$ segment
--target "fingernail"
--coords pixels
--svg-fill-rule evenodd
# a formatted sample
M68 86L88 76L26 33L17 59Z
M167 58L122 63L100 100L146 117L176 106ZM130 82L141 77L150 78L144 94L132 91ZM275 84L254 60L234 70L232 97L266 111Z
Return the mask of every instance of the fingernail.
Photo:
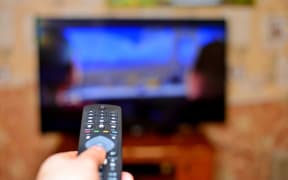
M95 145L90 148L92 148L98 151L105 151L104 147L103 146Z

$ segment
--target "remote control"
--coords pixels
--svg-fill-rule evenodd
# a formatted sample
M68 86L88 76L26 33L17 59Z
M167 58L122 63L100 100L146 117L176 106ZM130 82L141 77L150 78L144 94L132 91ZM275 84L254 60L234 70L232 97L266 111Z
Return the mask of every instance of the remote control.
M121 109L119 106L103 104L95 104L93 105L88 105L83 108L81 127L79 141L78 152L79 154L88 148L95 145L103 147L105 150L107 155L104 164L99 168L100 180L121 180L122 164L122 116Z

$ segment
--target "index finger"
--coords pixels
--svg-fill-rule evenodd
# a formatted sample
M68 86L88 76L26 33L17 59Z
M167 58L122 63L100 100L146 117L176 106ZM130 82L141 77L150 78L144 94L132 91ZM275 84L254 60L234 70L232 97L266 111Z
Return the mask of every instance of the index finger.
M77 151L70 151L66 152L60 152L55 154L49 157L51 158L55 157L59 157L67 159L72 159L77 158Z
M122 180L134 180L133 176L129 173L127 172L122 172Z
M89 147L86 151L82 152L79 156L79 159L86 160L92 160L96 162L97 164L98 165L103 164L104 160L106 156L106 152L105 151L102 147L94 146L90 148Z

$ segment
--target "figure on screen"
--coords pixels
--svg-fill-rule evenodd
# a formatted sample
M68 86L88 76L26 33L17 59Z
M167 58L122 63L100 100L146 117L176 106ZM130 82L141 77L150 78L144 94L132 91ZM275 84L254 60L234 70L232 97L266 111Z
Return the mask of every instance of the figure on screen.
M203 47L199 53L195 63L188 71L185 78L186 80L186 101L181 102L178 104L174 104L177 108L170 109L166 115L166 119L165 120L167 125L166 130L169 131L175 131L176 124L181 121L184 127L186 124L193 125L188 127L196 128L199 123L203 121L219 119L224 119L223 109L225 109L225 82L226 76L225 53L225 44L219 41L215 41Z
M50 29L47 34L43 35L39 40L41 45L40 52L41 63L40 64L40 81L45 83L41 84L42 103L50 104L61 104L61 98L60 94L72 85L77 83L79 74L75 66L72 62L69 52L69 48L66 41L62 36L61 33L56 30Z
M205 99L213 97L223 97L225 92L225 86L224 84L226 75L225 58L225 46L223 42L216 41L216 42L211 43L204 47L203 48L199 55L195 67L191 68L187 76L187 95L189 99Z

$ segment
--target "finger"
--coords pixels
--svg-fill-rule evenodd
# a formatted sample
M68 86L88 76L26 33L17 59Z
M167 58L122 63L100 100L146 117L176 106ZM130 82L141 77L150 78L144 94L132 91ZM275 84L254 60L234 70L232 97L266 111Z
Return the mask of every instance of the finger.
M88 160L92 160L96 162L97 164L98 165L103 164L104 160L106 156L106 152L105 151L102 147L94 146L87 149L87 150L83 152L79 155L79 159Z
M57 153L50 157L58 157L59 159L59 157L67 159L72 159L77 157L77 151L70 151L66 152L63 152Z
M64 157L66 158L73 159L71 158L76 158L77 156L77 151L71 151L67 152L61 153L59 155Z
M134 180L133 176L131 174L127 172L122 172L122 178L120 179L125 180Z

